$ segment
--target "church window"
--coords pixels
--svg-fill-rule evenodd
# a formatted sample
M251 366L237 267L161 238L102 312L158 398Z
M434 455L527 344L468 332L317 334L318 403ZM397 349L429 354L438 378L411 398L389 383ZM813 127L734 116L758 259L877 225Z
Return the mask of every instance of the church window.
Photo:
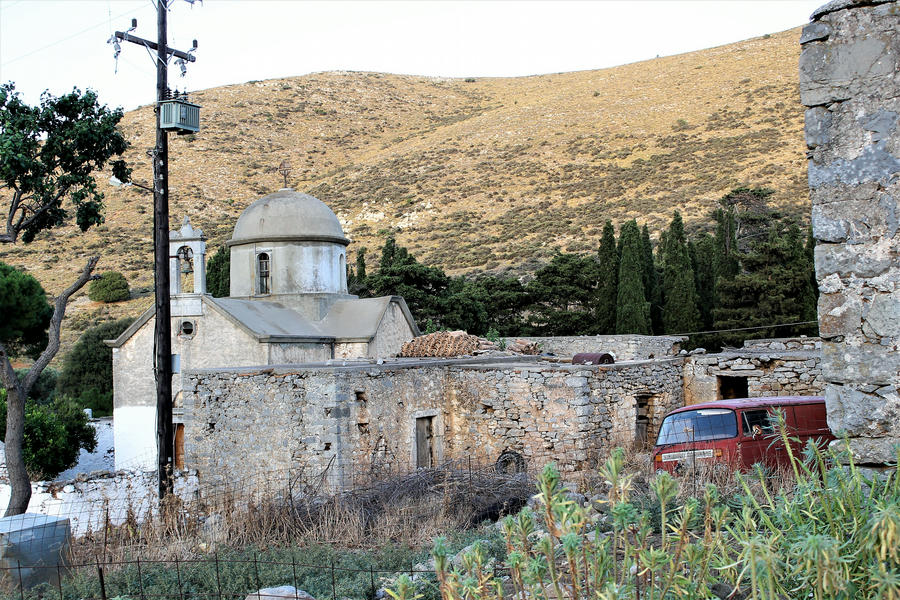
M189 321L182 321L180 325L179 332L182 335L188 337L193 336L195 330L193 322Z
M259 253L257 256L257 294L270 294L270 259L268 253Z

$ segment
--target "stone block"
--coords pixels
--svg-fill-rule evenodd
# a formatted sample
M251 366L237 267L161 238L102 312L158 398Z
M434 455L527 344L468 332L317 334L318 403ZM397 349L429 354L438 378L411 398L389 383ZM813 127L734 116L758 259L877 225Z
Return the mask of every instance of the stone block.
M843 277L854 276L866 278L881 275L893 265L895 260L893 245L890 239L882 238L872 243L866 244L851 245L826 243L817 245L815 252L816 271L818 279L822 279L833 273Z
M898 232L898 209L896 200L886 193L878 193L876 183L853 187L843 186L828 187L825 194L814 194L811 221L815 238L820 241L832 243L843 242L858 244L886 237L892 237ZM838 198L829 202L816 202L817 197ZM877 199L874 203L872 197Z
M900 292L895 292L891 294L877 294L875 295L865 316L865 323L868 327L875 335L880 336L895 337L900 336Z

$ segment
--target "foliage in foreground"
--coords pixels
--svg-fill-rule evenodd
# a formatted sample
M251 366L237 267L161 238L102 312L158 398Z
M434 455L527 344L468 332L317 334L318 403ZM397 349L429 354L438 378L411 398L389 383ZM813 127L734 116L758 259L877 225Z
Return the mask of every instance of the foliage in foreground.
M631 477L623 472L623 452L615 451L600 472L610 484L608 522L593 525L581 506L567 498L555 467L547 466L539 479L541 506L538 515L527 509L502 521L508 553L503 571L486 567L484 554L477 546L465 556L460 567L449 565L446 547L439 539L433 551L443 600L480 600L514 598L630 599L707 598L739 588L752 599L788 598L897 600L900 596L900 482L895 471L885 478L865 476L851 461L848 467L835 466L837 455L821 452L811 443L803 458L790 457L797 488L773 493L761 466L752 475L738 476L745 493L730 507L711 484L700 499L692 498L676 505L679 482L667 474L659 474L650 485L661 515L657 527L631 498ZM416 587L407 579L400 579L391 595L397 600L412 600ZM753 477L763 489L762 502L750 491ZM508 572L508 581L498 576Z

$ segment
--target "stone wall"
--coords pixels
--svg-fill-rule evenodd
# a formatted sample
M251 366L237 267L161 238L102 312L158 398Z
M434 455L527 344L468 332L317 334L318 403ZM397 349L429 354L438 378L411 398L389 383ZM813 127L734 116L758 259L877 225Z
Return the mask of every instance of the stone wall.
M261 476L270 481L301 469L328 470L332 481L352 481L352 473L389 466L404 470L416 467L416 419L430 419L434 462L469 458L479 463L494 462L504 451L515 451L532 464L555 461L564 472L576 472L593 467L613 444L634 443L639 401L646 412L650 439L664 413L683 404L681 357L592 367L553 363L532 359L407 360L336 367L200 371L189 373L185 396L185 443L186 467L196 468L205 482L244 481Z
M897 461L892 446L900 443L900 351L900 237L898 233L900 186L900 5L897 1L871 0L864 2L837 0L819 8L801 35L800 84L801 100L805 107L813 233L817 241L815 260L820 291L819 308L819 331L824 340L822 368L830 427L847 434L855 459L866 464L885 464Z
M141 470L122 470L114 472L100 471L65 481L45 482L32 482L32 493L27 512L64 517L70 520L73 533L77 538L89 532L101 532L107 523L118 527L130 519L141 522L148 516L158 512L158 479L155 471ZM176 473L174 491L181 500L189 501L199 493L199 481L195 471ZM10 495L10 488L5 478L0 481L0 504L7 506Z
M523 337L517 338L504 338L508 343L518 338L538 343L542 352L562 356L572 356L578 353L611 353L617 361L642 360L677 355L681 348L681 344L688 338L675 336L611 335L592 336Z

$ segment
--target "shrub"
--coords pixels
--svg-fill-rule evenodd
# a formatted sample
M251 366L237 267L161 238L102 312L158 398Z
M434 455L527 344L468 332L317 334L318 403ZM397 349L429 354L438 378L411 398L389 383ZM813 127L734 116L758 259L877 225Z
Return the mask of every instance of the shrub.
M97 416L112 414L112 349L104 344L103 340L116 338L130 326L134 319L125 318L115 321L110 321L87 329L63 361L63 367L57 382L57 388L60 393L73 399L83 408L91 408Z
M649 495L657 506L652 512L635 500L638 484L624 469L624 452L617 449L599 471L608 489L603 501L605 515L594 523L583 506L571 500L554 466L546 467L538 480L539 501L533 511L526 507L516 516L504 517L502 526L509 552L500 570L477 545L455 565L439 539L433 552L442 599L499 600L510 597L605 598L700 598L721 597L805 599L900 599L900 483L896 471L874 476L861 471L847 454L821 450L810 441L802 457L794 453L783 420L779 416L779 442L789 449L794 490L780 490L759 464L750 475L735 475L744 493L728 500L715 485L709 484L697 496L680 500L679 481L664 472L649 483ZM417 590L403 580L390 592L393 598L414 598ZM512 592L504 589L497 573L508 573Z
M119 272L112 271L102 274L99 279L92 281L89 288L88 295L92 301L108 303L117 302L129 299L130 295L128 284L126 278Z

